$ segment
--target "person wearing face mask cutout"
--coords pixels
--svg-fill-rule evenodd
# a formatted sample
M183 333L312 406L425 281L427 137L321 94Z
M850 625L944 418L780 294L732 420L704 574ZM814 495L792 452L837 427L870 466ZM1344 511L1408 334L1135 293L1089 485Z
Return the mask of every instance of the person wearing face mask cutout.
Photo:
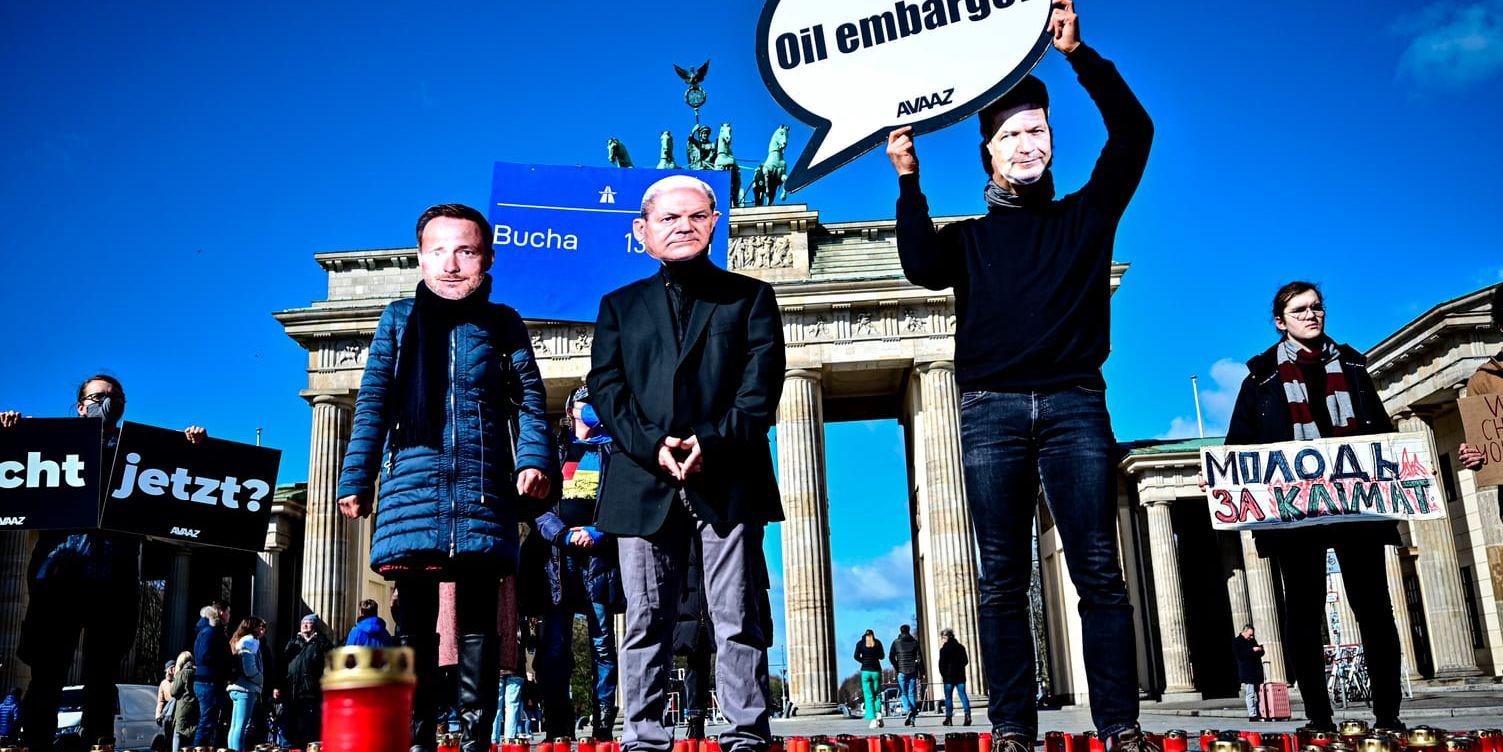
M438 623L440 582L453 581L458 651L457 714L463 752L487 751L496 707L500 643L497 604L502 578L515 572L520 522L533 518L546 503L556 465L545 417L546 393L525 323L513 308L490 301L494 252L490 223L477 209L459 204L440 204L423 211L415 226L421 277L413 296L388 304L373 336L357 399L351 432L337 492L340 513L352 518L376 514L370 549L370 568L395 584L394 617L398 642L414 650L416 679L409 748L423 752L435 750L440 681Z
M542 567L547 574L548 592L542 603L541 638L535 661L544 707L545 738L573 738L574 716L569 683L574 667L572 628L576 614L585 615L594 665L592 733L596 739L610 739L616 715L617 659L613 615L625 610L614 541L593 527L598 492L614 452L614 443L589 402L589 390L582 386L571 395L560 448L562 487L557 505L535 518L537 538L548 547Z
M18 657L31 667L31 677L22 703L23 745L35 750L52 749L62 686L82 636L83 707L79 743L87 746L102 738L114 739L115 686L123 657L132 646L139 616L142 538L130 534L92 529L41 531L27 568L28 605L22 624ZM77 389L75 412L80 417L102 419L104 433L103 458L113 457L126 402L124 388L116 377L100 374L87 378ZM16 411L0 412L0 430L15 427L25 419ZM192 425L183 431L187 439L196 445L208 437L205 428ZM91 601L87 608L78 607L79 593L88 593Z
M1152 746L1138 726L1138 689L1132 609L1121 571L1117 539L1117 461L1101 369L1109 351L1110 271L1116 228L1146 168L1153 132L1151 119L1112 64L1083 42L1073 0L1055 0L1048 30L1102 116L1108 137L1087 183L1079 191L1057 199L1051 172L1053 148L1048 89L1032 75L980 112L987 215L936 227L921 189L912 128L892 130L886 151L899 177L895 230L900 259L908 281L931 290L954 289L957 320L953 376L960 395L961 437L966 493L979 547L979 646L988 687L994 752L1028 752L1037 732L1033 644L1028 628L1029 535L1041 485L1061 534L1069 573L1081 597L1081 618L1088 635L1084 661L1094 725L1110 750L1144 750Z

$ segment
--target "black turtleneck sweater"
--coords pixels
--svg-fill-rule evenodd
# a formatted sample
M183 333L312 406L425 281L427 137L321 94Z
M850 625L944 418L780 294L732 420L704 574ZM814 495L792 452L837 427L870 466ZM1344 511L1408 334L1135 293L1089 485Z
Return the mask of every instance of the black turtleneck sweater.
M934 290L954 288L957 309L956 382L961 391L1019 391L1059 389L1074 386L1105 388L1100 369L1110 350L1110 270L1116 227L1143 174L1152 141L1152 121L1112 64L1084 44L1067 58L1102 114L1109 137L1088 182L1080 191L1058 200L1047 194L1024 194L1021 208L992 207L988 214L935 229L917 175L901 176L896 219L897 244L905 274L912 283Z
M702 295L701 287L705 278L713 269L708 252L702 252L698 255L681 261L662 262L659 274L664 286L674 323L675 341L681 345L695 303Z

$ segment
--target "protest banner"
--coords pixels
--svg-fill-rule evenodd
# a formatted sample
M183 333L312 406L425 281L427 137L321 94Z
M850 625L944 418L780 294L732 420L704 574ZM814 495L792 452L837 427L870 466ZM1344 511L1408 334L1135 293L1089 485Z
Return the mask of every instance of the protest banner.
M209 438L198 444L190 443L182 432L125 421L121 428L113 465L105 491L100 527L108 529L182 541L254 551L263 550L280 458L280 450Z
M1479 449L1484 456L1484 465L1476 473L1475 480L1478 487L1503 486L1503 394L1491 394L1461 398L1458 403L1467 443Z
M103 432L99 418L23 418L13 427L0 429L0 530L22 530L91 528L98 525Z
M756 41L759 66L764 82L781 107L816 130L784 183L793 192L884 142L890 129L910 125L916 134L934 131L966 119L1005 94L1035 66L1052 44L1046 30L1053 8L1047 0L768 0L760 17Z
M1360 520L1416 520L1444 518L1445 498L1437 491L1428 441L1424 434L1384 434L1257 445L1202 447L1201 458L1213 528L1220 530L1290 528Z
M492 224L495 253L493 299L511 306L527 319L579 322L594 322L601 298L607 293L656 272L657 266L633 235L632 220L640 217L641 199L652 183L674 174L692 175L708 184L715 193L721 216L709 247L712 261L725 267L729 240L730 172L538 165L497 162L494 167L489 218Z

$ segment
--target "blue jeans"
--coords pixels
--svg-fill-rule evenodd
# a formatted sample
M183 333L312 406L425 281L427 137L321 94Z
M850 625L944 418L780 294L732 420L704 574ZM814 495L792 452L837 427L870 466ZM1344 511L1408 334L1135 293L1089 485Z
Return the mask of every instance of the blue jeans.
M231 750L252 750L255 746L250 736L254 728L253 715L259 696L258 692L249 692L236 689L229 691L232 711L227 747Z
M1117 534L1117 488L1115 443L1103 391L1074 387L1052 392L966 392L961 399L961 430L966 493L979 547L981 653L989 691L989 716L994 732L1037 736L1035 652L1029 624L1028 595L1032 562L1031 534L1040 485L1058 530L1070 576L1079 596L1085 670L1094 725L1104 740L1137 723L1138 695L1132 610L1120 567Z
M526 680L523 676L513 674L500 677L498 704L498 710L493 727L492 742L497 743L519 737L518 731L523 722L522 718L523 712L521 693Z
M916 714L919 710L917 690L918 684L918 678L916 674L905 674L899 671L896 675L899 690L899 694L904 712L908 714Z
M945 709L945 719L953 718L954 709L953 694L957 688L964 713L968 718L971 713L971 709L964 681L959 683L944 683Z
M546 713L551 709L558 708L555 712L566 713L572 718L569 681L575 666L572 650L572 634L575 609L567 603L562 605L550 605L545 611L542 623L541 643L536 658L538 665L536 669ZM617 654L612 616L605 605L591 603L585 614L595 670L594 707L615 706L617 686ZM549 729L555 729L554 722L548 722Z
M224 684L216 682L195 681L193 689L199 705L199 720L194 736L193 746L204 746L214 748L222 746L217 740L218 730L224 706L228 700Z

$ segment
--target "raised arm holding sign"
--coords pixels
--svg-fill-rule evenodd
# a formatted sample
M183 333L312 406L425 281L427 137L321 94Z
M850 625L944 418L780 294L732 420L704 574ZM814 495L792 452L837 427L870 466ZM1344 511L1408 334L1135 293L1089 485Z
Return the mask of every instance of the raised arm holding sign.
M1467 386L1467 398L1483 398L1474 403L1484 407L1474 407L1476 419L1469 422L1466 418L1467 409L1463 407L1463 420L1468 426L1468 441L1459 447L1458 458L1465 469L1481 472L1478 483L1482 485L1503 485L1503 435L1503 383L1503 350L1481 365L1469 380ZM1503 283L1494 288L1490 303L1492 327L1503 334ZM1500 421L1496 423L1487 423L1489 419ZM1484 465L1492 466L1483 472Z
M22 624L18 657L31 667L31 678L22 705L24 745L34 749L52 749L56 727L57 710L67 670L84 630L90 635L84 643L84 684L81 739L114 738L115 685L123 656L131 648L139 615L141 537L98 529L98 480L102 464L113 456L126 401L125 391L117 378L101 374L86 379L78 388L74 410L78 417L96 419L104 435L95 434L92 457L62 458L53 470L54 459L38 456L37 479L52 474L59 490L82 487L93 490L93 511L79 520L86 523L68 530L45 530L39 534L27 570L28 605ZM0 412L0 431L15 431L30 421L14 411ZM191 426L182 432L191 443L201 443L208 435L202 427ZM89 595L88 608L79 607L80 593ZM0 505L5 502L4 485L0 485ZM5 463L0 461L0 478L5 477Z
M961 396L961 425L966 492L980 550L980 643L989 692L989 717L997 734L993 752L1028 752L1038 729L1032 671L1032 641L1027 627L1028 536L1041 485L1066 546L1066 558L1081 599L1081 617L1092 637L1085 662L1095 729L1114 751L1150 749L1139 729L1133 619L1120 567L1116 528L1116 457L1101 368L1109 351L1110 268L1116 227L1145 169L1154 130L1150 118L1112 64L1081 42L1075 2L1054 2L1043 38L1067 58L1107 124L1108 139L1089 182L1081 190L1057 200L1050 171L1053 152L1047 87L1031 75L979 112L987 215L936 228L920 186L913 128L905 126L888 134L888 154L898 175L897 245L907 280L932 290L954 289L958 314L953 374Z

